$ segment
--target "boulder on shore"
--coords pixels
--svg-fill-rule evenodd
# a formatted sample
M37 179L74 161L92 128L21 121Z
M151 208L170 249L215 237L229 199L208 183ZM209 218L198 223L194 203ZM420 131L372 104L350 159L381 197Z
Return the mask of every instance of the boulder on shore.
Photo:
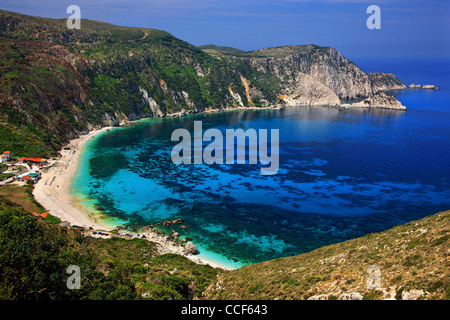
M198 253L198 249L197 248L193 242L187 242L185 246L185 249L189 252L187 253L193 254L194 254L194 255Z

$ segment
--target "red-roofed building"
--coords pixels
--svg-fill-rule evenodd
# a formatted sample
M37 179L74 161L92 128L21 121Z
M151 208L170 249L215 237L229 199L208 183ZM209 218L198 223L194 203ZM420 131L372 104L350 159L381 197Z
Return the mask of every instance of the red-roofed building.
M48 210L47 212L41 213L40 216L44 218L46 218L49 213Z
M40 158L30 158L22 157L22 158L17 159L18 163L22 163L29 162L37 163L41 164L46 162L46 159Z
M9 151L5 151L0 157L0 162L2 162L10 160L11 154L11 152Z
M45 218L46 218L49 213L49 211L39 214L35 213L32 214L35 216L39 216Z
M39 172L33 172L35 173L31 173L20 175L17 178L18 181L26 181L30 180L35 183L41 178L41 177Z
M39 158L26 158L27 161L36 163L40 163L45 161L45 159Z

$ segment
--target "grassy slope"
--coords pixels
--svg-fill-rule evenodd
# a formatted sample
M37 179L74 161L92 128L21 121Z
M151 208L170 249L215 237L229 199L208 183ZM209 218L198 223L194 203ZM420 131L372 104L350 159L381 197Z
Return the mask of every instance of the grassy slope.
M329 299L335 299L344 293L358 292L366 299L383 299L389 292L399 300L403 293L412 290L423 290L429 293L422 298L429 299L450 299L450 211L446 211L379 233L369 235L341 243L323 247L308 253L247 266L235 271L221 275L205 294L205 299L305 299L317 295L324 295ZM381 270L381 290L367 289L368 275L367 268L376 264Z
M22 207L26 211L30 213L34 213L35 212L40 214L46 211L34 198L32 193L33 189L33 186L27 184L22 186L16 185L7 185L0 187L0 198L2 197Z
M283 46L260 49L252 51L243 51L235 48L212 45L206 45L197 47L204 51L217 56L226 56L243 57L266 58L276 58L285 57L291 55L310 51L314 49L326 49L330 47L323 47L316 45L311 44L309 45Z

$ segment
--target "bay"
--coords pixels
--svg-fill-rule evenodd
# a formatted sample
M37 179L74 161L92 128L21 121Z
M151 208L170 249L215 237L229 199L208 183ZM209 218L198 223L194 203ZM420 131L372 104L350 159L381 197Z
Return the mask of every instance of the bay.
M132 127L114 129L93 139L84 148L77 174L72 181L71 192L93 210L100 210L116 224L130 223L140 226L152 224L167 219L184 218L185 230L176 225L161 229L169 234L173 230L179 231L181 237L190 237L200 250L200 255L234 268L249 264L310 251L322 246L380 231L450 208L450 118L448 69L438 67L437 62L428 61L428 67L413 72L416 62L397 67L396 74L405 83L425 83L428 69L430 82L441 87L439 91L405 90L393 92L409 111L380 109L341 109L325 107L291 107L280 110L245 110L193 115L181 118L143 119ZM171 141L171 133L178 128L185 128L193 132L194 121L203 121L203 130L215 127L224 133L226 129L280 129L280 170L275 176L260 175L260 165L176 165L171 162L170 153L177 142ZM366 71L383 66L383 62L361 61L358 65Z

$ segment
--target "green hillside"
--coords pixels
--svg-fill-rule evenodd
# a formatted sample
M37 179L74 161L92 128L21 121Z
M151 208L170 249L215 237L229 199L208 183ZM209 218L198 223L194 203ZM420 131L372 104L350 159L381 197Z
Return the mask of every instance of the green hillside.
M82 20L82 30L67 30L64 19L50 19L28 16L0 10L0 134L0 149L11 150L15 155L50 156L70 139L85 131L107 125L114 125L139 118L165 115L184 109L189 112L199 112L208 108L225 108L234 104L229 95L229 88L245 97L240 77L225 63L164 31L142 28L127 28L96 21ZM154 108L143 97L144 91L154 100Z
M59 226L42 218L34 216L8 200L0 198L0 300L20 300L49 299L53 300L70 299L108 300L153 299L192 299L201 295L205 288L215 277L217 271L208 266L200 266L181 256L170 254L158 255L154 243L141 239L126 240L118 238L114 239L97 239L84 236L78 231ZM66 285L68 277L67 268L72 265L79 266L81 273L81 290L69 290Z

